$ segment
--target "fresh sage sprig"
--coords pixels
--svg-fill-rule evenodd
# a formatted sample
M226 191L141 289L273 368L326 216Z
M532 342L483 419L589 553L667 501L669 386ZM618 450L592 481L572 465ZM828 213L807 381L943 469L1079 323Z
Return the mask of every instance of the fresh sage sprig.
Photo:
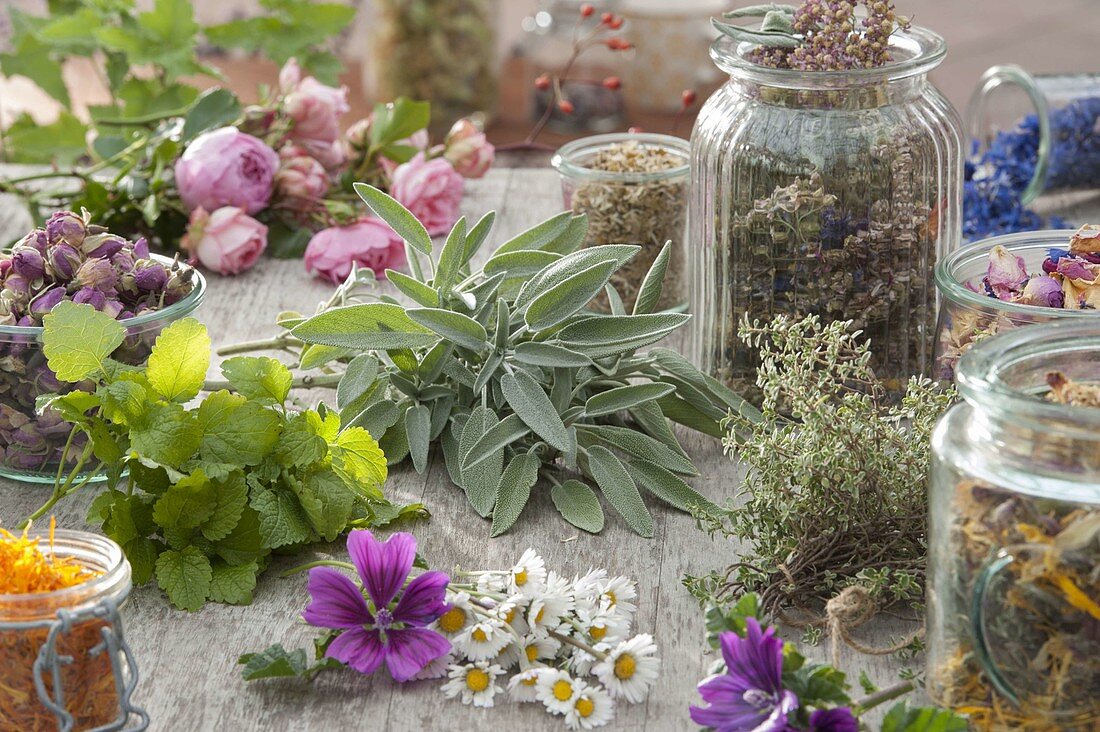
M308 319L285 314L280 321L294 343L305 343L301 360L314 367L352 357L337 393L342 426L361 425L377 437L391 464L408 458L419 473L427 469L430 446L440 444L451 481L463 489L478 515L492 518L491 535L500 535L516 523L536 486L548 484L553 503L568 522L587 532L601 532L606 519L595 487L635 533L651 537L654 523L638 487L682 511L710 503L682 479L698 473L670 427L671 420L714 436L721 436L720 421L732 410L743 414L751 410L735 393L699 371L676 352L666 349L637 353L683 326L691 316L673 312L655 312L670 254L667 244L645 277L632 312L627 313L609 278L640 249L627 244L578 249L586 236L586 218L562 213L499 245L478 270L471 263L491 232L493 212L471 226L462 218L438 249L415 216L382 191L359 183L357 193L406 243L410 274L387 270L388 279L413 305L383 294L375 301L325 308ZM605 316L585 308L601 293L606 291L613 311Z

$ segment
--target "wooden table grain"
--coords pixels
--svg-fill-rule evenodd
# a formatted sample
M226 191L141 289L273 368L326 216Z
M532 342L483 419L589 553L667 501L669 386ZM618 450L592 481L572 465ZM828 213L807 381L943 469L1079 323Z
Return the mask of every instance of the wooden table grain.
M288 648L309 647L314 633L299 617L307 601L304 575L279 578L280 569L315 558L346 556L341 542L291 558L276 558L257 586L253 604L239 607L210 603L194 614L175 609L152 584L135 589L124 612L125 629L142 674L134 700L151 714L153 730L395 730L447 729L559 730L563 723L536 704L517 704L499 696L495 710L476 709L442 697L439 680L396 685L383 672L368 678L351 671L327 672L308 684L293 680L243 683L236 662L238 655L279 643ZM643 704L620 704L610 729L659 731L691 728L687 707L699 700L694 687L714 658L705 652L703 619L699 606L680 583L684 574L701 574L734 562L742 550L734 541L710 539L696 528L692 518L651 500L655 526L652 540L635 536L613 512L603 533L595 536L574 529L558 516L546 491L538 491L520 520L505 536L489 540L489 525L469 507L463 493L449 483L441 454L434 452L422 476L405 465L392 469L385 491L395 501L427 503L432 518L410 527L434 569L506 568L528 547L536 548L550 567L570 576L596 566L636 579L639 592L635 631L653 634L663 657L659 680ZM207 325L215 346L273 335L273 319L280 310L311 312L333 289L306 274L300 261L265 260L239 278L209 275L209 289L197 316ZM560 210L562 202L556 173L545 169L494 169L485 179L469 182L463 212L475 219L490 210L497 210L496 244ZM685 446L701 471L693 486L718 504L734 499L739 480L738 468L711 438L684 434ZM49 489L0 479L0 526L12 527L45 500ZM844 663L854 680L863 669L879 684L893 684L903 663L889 657L867 657L845 652ZM59 526L88 529L84 519L94 488L57 507ZM0 201L0 233L5 241L30 225L30 219L10 200ZM871 644L884 643L906 628L883 621L860 633ZM808 648L810 655L824 658L824 647Z

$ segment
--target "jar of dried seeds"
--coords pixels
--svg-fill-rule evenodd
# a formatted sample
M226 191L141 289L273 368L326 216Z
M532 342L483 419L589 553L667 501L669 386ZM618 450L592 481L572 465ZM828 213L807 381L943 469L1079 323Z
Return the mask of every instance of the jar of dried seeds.
M641 133L620 133L587 137L568 144L559 149L551 162L561 176L565 207L588 216L586 246L627 243L640 245L642 250L613 276L612 281L628 312L632 309L644 277L666 244L671 243L664 288L658 308L666 308L678 304L683 296L681 285L683 267L685 224L689 176L689 146L686 140L666 135ZM597 303L608 309L606 296Z
M1100 330L1083 323L1060 322L1023 327L978 343L960 359L956 381L964 401L949 410L934 430L927 590L928 692L937 703L969 715L972 729L1092 732L1100 728L1100 347Z
M935 337L936 297L932 272L937 258L957 247L960 237L961 123L957 113L927 78L947 53L941 36L913 25L889 35L890 60L882 66L839 71L774 68L758 62L758 45L724 37L713 44L710 55L730 80L704 104L692 135L688 281L693 315L688 347L694 360L705 371L746 392L755 382L756 357L737 338L737 325L743 316L768 322L775 314L817 315L825 321L851 321L871 343L873 368L900 394L909 376L931 371Z

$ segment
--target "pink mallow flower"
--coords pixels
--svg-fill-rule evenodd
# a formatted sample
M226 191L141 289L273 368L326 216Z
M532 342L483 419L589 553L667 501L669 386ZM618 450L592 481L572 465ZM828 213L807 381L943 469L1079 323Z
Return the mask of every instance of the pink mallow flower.
M218 208L211 213L200 207L191 214L187 233L180 243L181 248L189 253L205 268L221 274L237 274L253 266L265 250L267 243L267 227L249 216L241 208L231 207Z
M200 135L189 144L175 166L175 177L180 196L188 210L193 211L201 207L209 211L226 206L239 207L249 214L255 214L267 206L272 195L274 175L279 165L279 156L260 139L242 132L233 127L224 127Z
M429 571L408 580L416 554L416 539L409 533L397 532L381 543L368 530L354 530L348 535L347 549L358 576L358 583L336 569L326 566L311 568L307 587L312 599L302 616L310 625L340 631L324 653L363 674L373 674L384 662L393 680L400 682L411 680L431 663L450 652L451 644L444 636L426 627L446 611L445 593L450 578L441 571Z
M396 168L393 174L389 193L421 221L429 233L434 236L446 233L458 219L463 190L463 178L445 158L426 160L424 153L418 153L414 158Z
M451 162L456 171L465 178L482 178L493 163L495 152L494 146L488 142L486 136L468 119L460 119L452 127L445 139L444 157Z
M296 211L312 211L328 190L330 181L324 166L300 147L295 145L285 145L279 153L282 164L275 176L276 194L283 206Z
M308 273L339 283L345 280L350 272L353 264L370 269L381 276L387 268L395 269L405 264L405 254L403 242L386 223L374 217L367 217L347 226L333 227L319 231L311 238L304 255L305 266Z

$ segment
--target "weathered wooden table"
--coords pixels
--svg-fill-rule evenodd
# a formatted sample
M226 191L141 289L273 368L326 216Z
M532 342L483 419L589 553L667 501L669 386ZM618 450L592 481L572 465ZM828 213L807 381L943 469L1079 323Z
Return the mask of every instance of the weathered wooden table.
M495 710L474 709L443 697L438 680L395 685L383 672L367 679L351 671L324 673L311 684L294 681L242 682L235 659L242 653L261 650L278 641L288 648L309 647L314 633L299 617L308 599L303 575L280 579L280 569L321 556L345 557L341 542L302 557L276 559L257 587L253 604L241 607L212 604L193 614L172 608L158 588L147 586L135 589L124 615L127 636L138 660L142 679L134 700L150 713L154 730L396 730L444 729L561 730L562 718L548 716L540 705L519 705L503 699ZM409 528L418 538L421 552L435 568L508 568L527 546L537 549L550 567L570 576L596 566L637 579L639 593L635 632L651 632L662 652L661 677L644 704L620 704L611 729L669 730L691 728L687 707L699 700L694 687L714 658L705 653L703 616L696 602L681 585L681 577L726 566L737 558L739 547L730 541L712 540L696 529L693 519L651 500L655 524L654 539L641 539L611 512L604 532L596 537L574 529L560 518L545 491L537 494L517 524L505 536L489 540L489 525L470 508L463 493L449 483L441 454L434 454L423 476L404 465L394 469L384 490L397 502L423 501L431 510L431 519ZM274 315L283 310L310 312L331 293L331 286L306 276L301 262L266 260L236 279L209 275L209 290L198 316L208 327L215 346L272 335ZM489 210L498 211L498 242L561 210L561 197L556 173L546 169L494 169L485 179L469 183L463 213L475 219ZM711 438L685 434L684 444L702 473L693 486L717 503L733 499L739 481L737 467ZM41 504L49 489L0 479L0 526L11 527ZM846 652L844 663L854 679L862 668L881 685L894 682L901 663L888 657L868 657ZM59 506L56 514L60 527L83 528L93 489ZM0 202L0 241L28 228L30 220L9 201ZM902 627L880 625L860 632L870 644L881 644ZM823 647L810 653L823 658Z

